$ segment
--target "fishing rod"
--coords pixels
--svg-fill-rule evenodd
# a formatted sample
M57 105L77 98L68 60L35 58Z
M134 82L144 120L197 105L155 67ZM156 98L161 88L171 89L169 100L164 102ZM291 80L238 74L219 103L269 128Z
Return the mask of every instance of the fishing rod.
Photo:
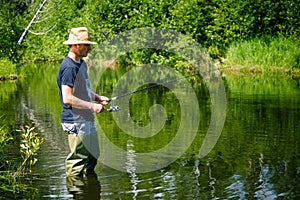
M107 102L111 102L124 97L132 95L136 93L151 89L152 88L164 85L164 84L168 84L174 82L184 79L189 78L193 76L196 76L201 75L199 71L198 73L196 73L189 75L178 78L172 79L161 83L157 83L148 87L143 88L130 92L122 94L118 96L113 97ZM215 69L210 70L201 73L207 73L212 72L218 70L220 70L220 68ZM229 68L230 66L222 68L222 69Z

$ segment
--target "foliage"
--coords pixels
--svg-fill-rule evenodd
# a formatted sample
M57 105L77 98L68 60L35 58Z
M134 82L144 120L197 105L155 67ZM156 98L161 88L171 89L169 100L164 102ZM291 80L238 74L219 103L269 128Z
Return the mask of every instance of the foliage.
M4 57L9 59L15 62L19 61L21 53L18 50L17 42L22 31L22 29L21 25L23 21L22 17L26 16L26 11L28 7L28 1L10 0L4 0L3 4L1 1L0 14L0 58Z
M13 139L12 137L4 127L3 125L1 128L0 126L0 169L6 168L5 167L6 162L5 158L6 158L5 154L5 150L8 145L9 141ZM1 116L0 119L2 118Z
M280 36L276 37L264 36L265 37L256 38L252 40L245 40L232 43L228 49L226 56L227 59L226 62L227 65L238 65L242 66L249 67L259 66L265 69L269 67L274 68L287 67L291 66L295 68L300 68L300 41L298 38L290 37L286 37Z
M297 0L281 0L277 1L267 0L249 1L225 0L221 1L217 0L208 1L202 0L136 0L128 1L116 0L112 1L106 0L65 0L51 0L46 3L36 23L29 29L35 33L29 33L20 48L15 45L25 28L33 17L42 1L15 0L5 3L0 9L0 39L1 43L0 58L5 57L12 60L20 59L24 62L37 61L59 61L66 55L68 47L61 43L68 38L67 29L76 26L84 26L88 27L94 40L100 42L127 30L143 27L156 27L172 29L187 35L194 39L205 48L214 59L225 55L227 49L234 41L243 40L249 41L253 38L259 38L265 35L274 36L292 37L299 36L300 30L300 17L299 13L300 5ZM153 58L165 60L165 53L157 51L143 49L127 56L123 61L133 59L136 64Z
M11 77L15 75L16 73L17 75L17 71L16 64L12 63L11 61L6 58L0 58L0 80L3 80Z
M16 177L14 173L10 171L0 171L0 184L1 182L0 189L0 199L34 199L34 195L35 196L37 191L33 188L20 182Z
M28 170L31 174L31 167L37 162L37 158L35 156L37 155L37 151L40 149L41 145L44 141L43 139L39 137L37 132L34 131L35 127L32 127L28 125L24 126L21 126L19 130L18 130L21 134L22 139L20 145L20 152L22 156L23 160L23 162L20 169L22 174L25 174Z
M35 62L44 61L57 62L63 59L67 53L69 47L61 43L68 38L67 29L77 26L88 26L93 39L100 43L122 32L143 27L155 27L171 29L189 36L205 48L211 57L216 58L226 57L228 61L237 60L232 53L236 48L245 50L247 43L255 43L259 40L265 41L266 36L274 40L274 44L280 40L284 43L285 38L289 41L293 38L299 38L300 28L300 17L299 13L300 7L298 0L258 0L254 2L249 0L244 1L230 0L214 0L210 1L202 0L136 0L126 1L116 0L112 1L106 0L51 0L46 3L36 22L32 26L21 47L15 46L18 40L38 9L42 0L35 1L31 0L4 0L5 2L0 9L0 59L6 58L14 62ZM162 63L176 68L180 71L184 71L186 67L180 57L163 51L151 49L141 49L119 57L118 62L122 67L133 66L143 63ZM300 68L300 56L298 43L290 43L290 51L284 51L277 52L272 46L263 48L273 51L263 55L255 51L254 55L258 57L252 59L249 65L269 65L267 67ZM281 59L284 52L293 53ZM6 69L1 65L0 73ZM263 45L274 45L267 42ZM244 45L238 48L237 45Z
M18 180L20 173L19 175L18 169L16 172L15 169L16 169L10 159L7 155L7 150L10 146L12 142L10 141L14 140L14 139L8 130L9 129L5 126L1 126L0 129L0 164L1 162L0 169L0 199L4 198L9 199L17 199L24 198L24 194L28 197L34 195L35 193L34 189L29 187ZM6 118L0 117L1 121L2 120Z

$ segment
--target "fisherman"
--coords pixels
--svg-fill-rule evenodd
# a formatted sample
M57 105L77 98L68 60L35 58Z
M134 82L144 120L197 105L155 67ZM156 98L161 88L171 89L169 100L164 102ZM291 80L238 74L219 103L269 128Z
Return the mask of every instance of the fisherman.
M97 160L100 154L97 132L94 120L94 113L99 114L105 110L105 106L109 104L109 100L106 96L101 96L90 90L90 83L88 78L86 62L82 58L87 56L91 49L91 45L97 42L92 41L86 27L79 27L77 28L68 29L69 37L63 44L69 45L69 52L66 58L62 62L58 71L57 78L57 82L59 90L60 100L63 109L61 115L61 123L64 131L68 132L68 139L70 152L65 161L66 167L66 172L67 176L74 175L79 175L81 176L85 174L94 173L94 169L97 163ZM93 103L94 100L98 103Z

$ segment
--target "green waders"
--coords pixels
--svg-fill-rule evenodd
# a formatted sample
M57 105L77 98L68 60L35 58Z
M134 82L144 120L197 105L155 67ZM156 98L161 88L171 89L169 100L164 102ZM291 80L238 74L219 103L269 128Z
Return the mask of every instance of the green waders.
M85 174L93 173L100 153L99 150L99 146L97 133L95 125L93 122L86 122L82 123L62 123L63 129L68 132L68 140L69 144L70 152L65 161L66 167L66 173L68 177L73 175L78 176Z

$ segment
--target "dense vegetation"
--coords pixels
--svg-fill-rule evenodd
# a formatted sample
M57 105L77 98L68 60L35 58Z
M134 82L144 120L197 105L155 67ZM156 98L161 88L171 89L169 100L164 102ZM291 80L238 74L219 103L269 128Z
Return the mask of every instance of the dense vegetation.
M39 149L44 140L40 137L38 132L34 131L35 127L26 126L22 126L19 130L11 132L7 126L1 125L0 128L0 193L1 199L17 199L24 198L24 194L29 197L35 193L34 189L23 183L25 175L30 174L31 172L31 168L37 160L36 156ZM0 117L1 124L4 124L3 122L4 120L3 116ZM20 133L21 137L18 137L18 132ZM19 144L19 148L14 148Z
M24 0L4 0L6 1L0 9L0 38L0 59L7 58L13 61L58 61L64 57L67 50L62 43L67 37L67 29L76 26L87 26L90 30L94 40L100 42L123 31L141 27L156 27L167 28L178 31L191 37L208 50L212 57L225 57L227 50L234 42L260 38L266 36L274 38L280 37L289 38L299 41L300 25L300 3L296 0L260 0L256 1L218 0L168 0L138 0L126 1L116 0L112 1L106 0L97 1L91 0L48 0L37 20L32 26L21 47L16 46L17 42L23 31L33 17L42 1ZM294 56L297 62L299 52L299 48ZM296 63L292 68L300 64Z

